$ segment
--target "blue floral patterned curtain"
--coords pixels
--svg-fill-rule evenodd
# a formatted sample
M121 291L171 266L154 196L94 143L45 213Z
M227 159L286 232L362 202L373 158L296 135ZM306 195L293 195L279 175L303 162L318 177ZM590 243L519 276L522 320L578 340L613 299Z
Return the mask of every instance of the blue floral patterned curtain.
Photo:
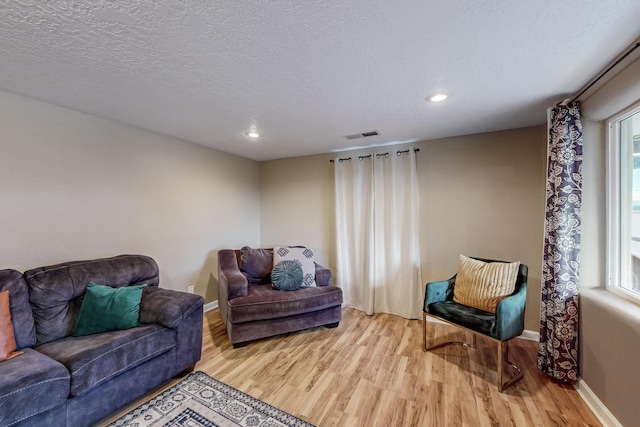
M558 380L569 382L577 381L579 376L578 343L578 313L581 222L582 152L582 127L580 119L579 101L564 101L551 110L549 122L548 160L546 188L546 209L541 301L541 314L540 339L538 357L538 370Z

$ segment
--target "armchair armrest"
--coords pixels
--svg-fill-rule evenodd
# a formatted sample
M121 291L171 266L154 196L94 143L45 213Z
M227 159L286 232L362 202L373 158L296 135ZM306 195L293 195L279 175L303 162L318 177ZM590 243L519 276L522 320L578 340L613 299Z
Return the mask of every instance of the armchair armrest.
M143 287L143 290L140 307L139 322L148 324L152 323L161 324L168 328L175 328L187 317L194 311L202 308L204 304L204 297L197 295L188 293L165 289L153 286Z
M332 272L327 268L315 262L315 266L316 282L317 286L332 286Z
M498 302L496 309L496 330L497 338L503 341L522 334L524 327L524 320L526 297L526 292L527 286L525 281L516 293Z
M236 254L234 250L225 249L218 252L219 270L219 278L220 294L224 294L225 299L224 303L229 300L239 297L246 296L248 293L248 280L242 273L239 268Z
M455 285L455 276L450 279L442 281L432 282L427 283L425 289L425 294L423 311L428 313L428 305L435 302L440 302L452 299L453 297L453 289Z

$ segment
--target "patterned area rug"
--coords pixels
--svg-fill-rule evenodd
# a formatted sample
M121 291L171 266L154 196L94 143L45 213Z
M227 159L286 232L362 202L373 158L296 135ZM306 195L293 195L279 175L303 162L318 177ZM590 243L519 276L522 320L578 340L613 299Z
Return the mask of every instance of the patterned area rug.
M232 387L213 379L203 372L194 372L166 391L136 408L112 423L108 427L184 426L193 427L314 427L313 425L250 396Z

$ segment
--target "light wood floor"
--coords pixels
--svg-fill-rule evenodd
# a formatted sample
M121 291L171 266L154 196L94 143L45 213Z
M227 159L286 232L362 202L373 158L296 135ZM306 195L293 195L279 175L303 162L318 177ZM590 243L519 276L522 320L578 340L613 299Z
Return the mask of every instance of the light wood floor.
M343 320L336 329L318 328L257 341L239 349L232 349L217 309L205 314L202 359L195 368L227 384L318 426L597 426L601 425L571 385L557 384L536 370L537 343L515 339L510 347L510 358L524 371L524 379L501 394L497 390L495 344L478 336L476 350L458 346L447 346L428 353L422 352L422 321L405 319L387 314L368 316L360 311L348 308L343 310ZM441 338L464 339L465 333L451 326L429 323L427 332ZM138 405L138 401L119 414L123 414Z

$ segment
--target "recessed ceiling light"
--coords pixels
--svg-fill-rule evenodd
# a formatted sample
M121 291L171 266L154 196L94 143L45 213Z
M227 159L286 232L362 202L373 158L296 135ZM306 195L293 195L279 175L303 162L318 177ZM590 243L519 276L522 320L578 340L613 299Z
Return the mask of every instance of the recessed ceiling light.
M447 100L447 95L443 94L437 94L428 98L429 101L434 102L440 102L445 100L446 98Z
M260 136L257 132L253 131L252 132L248 132L245 134L249 137L254 138L258 138Z

